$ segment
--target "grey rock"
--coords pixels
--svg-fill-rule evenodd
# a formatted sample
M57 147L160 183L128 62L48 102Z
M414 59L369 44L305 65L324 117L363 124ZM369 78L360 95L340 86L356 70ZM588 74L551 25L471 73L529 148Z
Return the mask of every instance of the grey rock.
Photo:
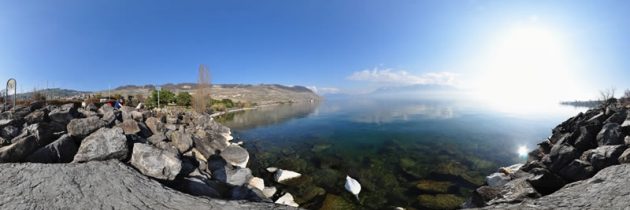
M177 154L168 151L162 150L147 144L135 143L133 148L133 152L131 158L130 163L142 173L153 178L165 180L174 180L182 168L182 161L179 159Z
M526 179L533 186L536 191L542 195L547 195L552 193L563 187L566 183L562 178L546 169L541 168L537 168L530 171L529 173L535 175Z
M222 188L218 188L209 183L209 181L198 178L192 177L186 177L176 180L172 184L174 188L185 193L196 196L203 196L211 198L223 198ZM223 189L228 187L226 185Z
M159 144L157 143L163 142L168 140L166 136L162 133L156 133L154 134L148 138L147 139L150 143L155 144Z
M221 151L225 149L229 145L227 141L224 136L211 130L209 131L203 131L199 130L193 135L193 139L195 147L206 159L212 155L214 155L217 151Z
M136 121L139 122L143 122L144 120L144 115L140 112L135 110L131 112L130 111L131 118Z
M580 159L586 161L590 162L596 171L600 170L611 165L618 164L618 160L619 156L623 153L626 148L626 145L604 145L606 146L601 146L595 149L588 150L583 153Z
M249 159L249 153L243 148L237 145L231 145L222 150L220 154L226 161L228 163L234 166L238 166L244 168L245 168L247 163Z
M630 163L630 148L626 149L620 156L619 155L618 162L623 164L626 163Z
M125 135L132 135L139 134L141 131L140 127L139 127L137 122L132 120L127 120L115 126L122 128Z
M98 117L94 116L92 117L76 119L71 120L67 125L67 130L69 135L73 137L80 138L78 139L83 138L87 136L93 132L105 126L106 126L106 122L102 120Z
M61 106L61 107L54 109L52 109L48 115L49 118L53 121L64 125L70 122L77 114L77 108L74 104L70 103L71 104L66 104Z
M41 109L32 112L25 116L24 119L27 124L33 124L41 122L46 120L47 115L47 110L43 109Z
M37 164L33 163L11 164L0 164L0 181L0 186L2 198L2 208L9 209L295 209L295 208L269 203L258 203L242 201L230 201L197 197L182 193L164 186L158 182L142 175L128 166L116 160L108 161L95 161L82 164Z
M470 199L470 204L469 204L465 206L476 207L480 207L488 205L488 202L499 197L501 192L501 188L499 187L481 186L474 191Z
M178 149L180 153L184 153L192 148L193 144L193 141L190 134L186 133L182 131L175 131L167 133L167 136L174 146Z
M79 108L78 111L81 117L82 116L84 118L96 116L98 116L98 114L94 111L87 110L82 108Z
M227 166L226 171L227 178L226 183L232 184L233 185L240 186L246 184L253 176L251 170L248 168L232 168L229 166Z
M513 180L504 185L501 189L500 196L490 201L489 204L504 203L511 203L523 201L528 199L537 198L541 196L526 179L530 177L522 177Z
M627 113L624 109L613 114L607 119L602 123L605 124L612 123L621 124L626 119Z
M605 124L602 129L598 134L596 138L599 146L604 145L615 145L622 144L624 143L620 125L615 123L608 123L610 124Z
M164 128L164 124L157 118L153 117L149 117L145 122L148 128L150 129L152 133L163 133Z
M140 129L139 135L145 138L147 138L153 135L153 134L150 130L146 125L144 122L138 122L137 124Z
M630 174L630 164L623 164L608 167L598 172L596 175L589 179L572 183L567 185L561 189L549 195L536 199L529 200L516 204L501 204L484 207L484 209L627 209L630 204L628 197L630 194L630 189L628 185L630 182L630 177L624 174Z
M78 150L78 145L74 141L69 135L63 135L58 139L51 143L39 149L25 159L29 162L42 163L68 163L72 161L74 157Z
M494 173L486 177L486 184L491 187L499 187L504 185L510 181L511 180L510 176L507 175L503 173Z
M135 107L123 106L119 109L121 111L123 122L126 121L131 121L129 120L135 121L132 116L131 112L135 111Z
M128 156L129 151L127 143L127 139L121 128L116 127L114 128L101 128L84 139L81 144L76 155L75 156L73 162L84 162L98 160L103 160L114 159L125 160Z

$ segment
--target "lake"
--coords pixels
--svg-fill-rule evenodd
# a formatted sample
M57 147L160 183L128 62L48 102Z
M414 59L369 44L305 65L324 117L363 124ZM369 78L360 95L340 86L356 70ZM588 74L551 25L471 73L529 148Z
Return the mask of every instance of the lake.
M550 102L542 113L511 112L497 111L484 105L467 101L441 100L419 100L358 97L336 97L326 99L318 103L288 104L267 107L221 116L218 120L232 129L235 137L244 142L252 157L249 164L255 176L270 177L264 168L272 166L299 172L303 177L283 186L280 190L290 192L302 207L312 209L328 209L332 206L343 209L385 209L397 207L421 209L439 209L456 207L466 199L476 187L484 183L485 176L501 167L525 161L525 157L516 153L519 147L535 148L536 144L550 135L552 127L585 109L565 107ZM361 182L362 188L358 201L344 188L346 174Z

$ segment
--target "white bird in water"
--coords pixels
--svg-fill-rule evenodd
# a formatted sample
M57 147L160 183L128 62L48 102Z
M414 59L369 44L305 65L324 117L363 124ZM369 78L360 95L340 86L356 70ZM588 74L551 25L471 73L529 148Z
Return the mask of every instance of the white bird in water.
M357 201L359 201L359 199L358 194L359 194L361 190L361 186L359 182L356 180L348 176L346 176L346 178L345 189L350 192L356 197Z

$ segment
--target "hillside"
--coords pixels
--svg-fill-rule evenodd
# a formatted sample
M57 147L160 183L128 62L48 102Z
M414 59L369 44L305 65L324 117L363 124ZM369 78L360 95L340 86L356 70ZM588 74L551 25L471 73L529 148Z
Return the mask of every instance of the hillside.
M319 100L319 96L309 89L302 86L286 86L274 84L244 85L240 84L223 84L219 85L212 85L209 91L213 99L230 99L234 101L249 102L256 103L260 105L271 104L297 102L308 102L312 100ZM111 94L130 95L134 96L138 95L149 96L150 92L156 88L152 85L137 86L133 85L128 85L116 88L108 92L107 90L94 93L105 95ZM169 84L161 85L161 89L166 89L176 93L183 92L188 92L194 95L197 85L192 83Z

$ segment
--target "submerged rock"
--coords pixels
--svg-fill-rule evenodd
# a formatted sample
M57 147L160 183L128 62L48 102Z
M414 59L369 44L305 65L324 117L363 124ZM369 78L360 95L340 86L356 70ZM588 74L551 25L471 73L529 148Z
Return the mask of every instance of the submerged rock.
M279 169L275 172L274 177L274 181L280 183L286 182L287 181L291 179L297 178L301 176L301 174L293 171Z
M417 198L421 206L431 209L456 209L460 207L465 201L465 199L461 197L457 196L453 194L443 194L431 195L425 194L419 196Z
M453 183L445 181L424 180L422 180L417 183L415 187L422 191L432 193L447 193L450 187L455 185Z

